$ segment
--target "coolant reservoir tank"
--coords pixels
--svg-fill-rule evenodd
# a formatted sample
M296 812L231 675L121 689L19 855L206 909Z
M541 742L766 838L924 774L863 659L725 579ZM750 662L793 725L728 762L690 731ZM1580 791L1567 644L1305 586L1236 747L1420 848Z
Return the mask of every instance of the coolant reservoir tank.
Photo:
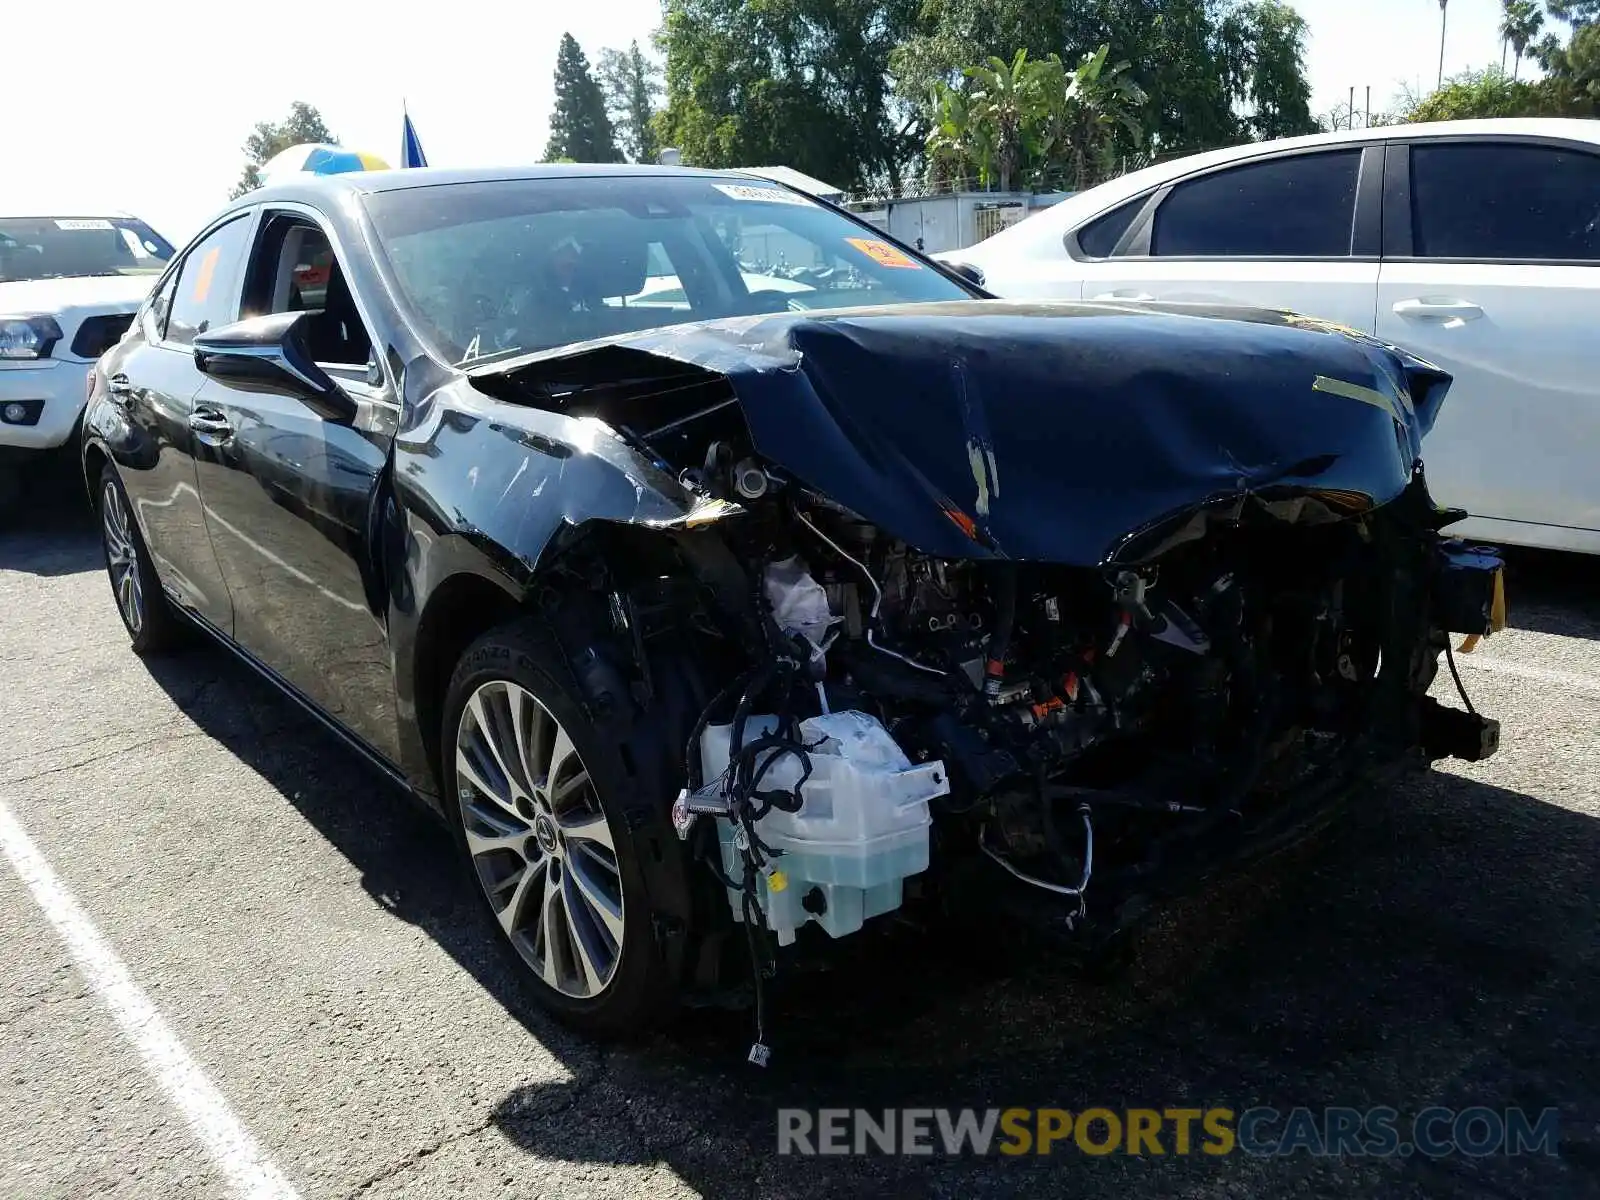
M927 869L929 858L930 800L949 792L948 775L941 760L914 765L880 722L863 712L845 711L809 718L800 723L800 741L809 748L811 774L801 786L802 805L797 813L772 809L754 825L763 843L780 853L760 877L760 902L768 924L783 945L793 942L798 926L813 920L835 938L858 930L867 918L897 909L902 904L904 879ZM704 780L717 780L728 768L732 727L708 726L700 743ZM800 780L803 765L795 754L772 750L774 760L761 776L761 790L792 790ZM730 820L717 818L724 868L735 881L744 878L744 864ZM775 716L750 716L743 736L749 742L777 728ZM736 919L742 919L741 897L736 891L729 896Z

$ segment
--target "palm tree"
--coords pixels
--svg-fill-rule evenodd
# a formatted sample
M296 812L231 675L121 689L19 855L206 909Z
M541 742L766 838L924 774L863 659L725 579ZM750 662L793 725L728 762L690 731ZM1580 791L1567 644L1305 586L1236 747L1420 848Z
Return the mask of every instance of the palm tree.
M1076 68L1068 68L1056 54L1033 65L1040 99L1041 122L1034 149L1040 160L1058 162L1067 169L1070 187L1081 190L1099 182L1114 158L1118 131L1136 145L1143 131L1136 112L1147 103L1147 94L1126 73L1129 63L1106 64L1110 45L1102 44L1096 52L1085 53Z
M1439 0L1439 5L1441 12L1441 29L1438 80L1436 87L1442 87L1443 70L1445 50L1445 43L1448 0Z
M1544 14L1542 7L1534 0L1502 0L1503 14L1500 31L1504 40L1511 48L1516 56L1512 79L1516 79L1520 69L1520 62L1543 28Z
M975 171L987 176L992 156L986 130L974 123L972 109L967 96L957 89L940 82L930 94L931 129L926 142L929 170L929 183L936 191L946 187L956 191L962 189Z
M970 114L974 126L983 130L992 149L994 170L1001 191L1009 191L1021 161L1027 133L1038 111L1038 97L1027 59L1027 51L1019 50L1010 65L997 56L989 56L985 65L967 68L964 73L976 86L970 97ZM989 181L989 171L984 170L985 184Z

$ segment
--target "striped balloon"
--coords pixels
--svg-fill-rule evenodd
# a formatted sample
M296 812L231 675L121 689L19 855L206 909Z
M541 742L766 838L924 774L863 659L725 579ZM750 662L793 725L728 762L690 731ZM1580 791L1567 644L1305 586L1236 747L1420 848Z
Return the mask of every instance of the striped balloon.
M388 170L390 165L376 155L332 145L312 143L293 146L272 157L261 168L262 182L272 182L294 172L308 172L316 174L335 174L355 171Z

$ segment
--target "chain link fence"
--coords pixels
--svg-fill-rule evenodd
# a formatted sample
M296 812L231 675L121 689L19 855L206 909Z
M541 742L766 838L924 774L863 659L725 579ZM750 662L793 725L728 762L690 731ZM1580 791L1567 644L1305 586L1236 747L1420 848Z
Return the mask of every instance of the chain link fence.
M1081 188L1077 169L1063 164L1018 176L1010 193L1003 193L997 180L992 177L986 181L977 174L943 175L931 179L921 175L907 180L898 187L886 185L844 195L844 204L854 207L873 207L891 201L962 193L998 193L1015 194L1018 190L1038 193L1070 193L1088 188L1143 168L1225 147L1224 145L1168 151L1156 154L1147 152L1119 157L1114 161L1098 167L1092 167L1084 174Z

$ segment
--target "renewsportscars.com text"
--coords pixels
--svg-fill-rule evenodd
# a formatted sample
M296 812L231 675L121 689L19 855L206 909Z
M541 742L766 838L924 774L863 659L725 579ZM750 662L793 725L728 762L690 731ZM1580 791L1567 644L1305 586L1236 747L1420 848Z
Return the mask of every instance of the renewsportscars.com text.
M778 1153L792 1155L938 1155L955 1156L1083 1154L1149 1156L1221 1155L1344 1157L1425 1157L1558 1154L1558 1109L1428 1108L1406 1117L1394 1108L1298 1107L1286 1110L1260 1106L1237 1111L1221 1107L1112 1108L900 1109L778 1109Z

